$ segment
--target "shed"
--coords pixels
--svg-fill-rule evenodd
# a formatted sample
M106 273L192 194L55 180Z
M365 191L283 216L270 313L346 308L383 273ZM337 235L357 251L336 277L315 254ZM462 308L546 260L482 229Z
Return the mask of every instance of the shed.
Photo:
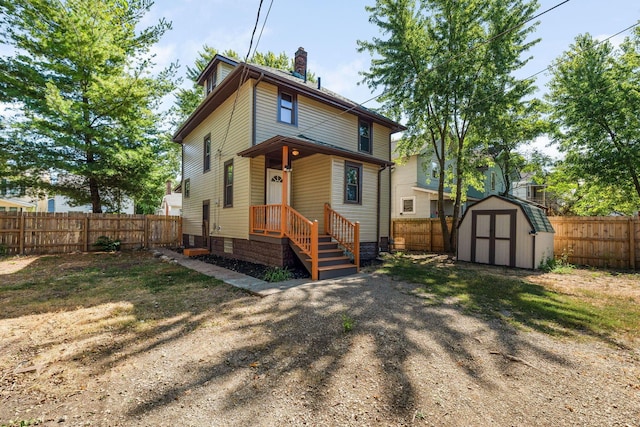
M463 261L522 268L537 269L544 262L554 256L554 230L543 209L518 199L492 195L475 203L466 210L458 226L457 259Z

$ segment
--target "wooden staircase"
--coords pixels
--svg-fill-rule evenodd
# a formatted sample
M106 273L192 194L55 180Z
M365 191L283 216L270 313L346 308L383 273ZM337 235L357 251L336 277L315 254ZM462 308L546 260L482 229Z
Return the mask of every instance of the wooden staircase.
M320 235L318 238L318 280L329 279L355 274L358 270L356 265L344 253L338 246L338 243L332 239L330 235ZM299 246L290 241L290 246L308 271L312 274L312 259L302 252Z

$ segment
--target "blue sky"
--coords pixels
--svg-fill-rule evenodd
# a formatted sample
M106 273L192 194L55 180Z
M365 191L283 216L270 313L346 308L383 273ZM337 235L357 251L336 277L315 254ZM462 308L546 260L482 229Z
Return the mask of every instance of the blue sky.
M257 48L260 52L273 51L277 53L284 52L291 58L299 46L304 47L308 54L308 66L321 79L324 86L360 103L374 96L365 85L357 85L361 79L358 72L369 68L369 53L357 53L357 40L369 40L378 35L378 28L368 21L369 15L365 10L365 5L373 5L375 1L339 0L327 0L318 2L285 0L274 0ZM173 29L166 34L156 49L158 63L162 65L178 60L181 65L179 75L184 75L186 66L193 64L198 52L205 43L220 50L233 49L244 57L247 52L260 0L156 0L149 14L145 18L148 25L163 17L173 22ZM530 53L534 57L518 77L527 77L544 69L570 45L577 35L588 32L596 37L605 38L635 23L640 17L640 3L636 0L570 0L569 2L542 16L534 36L543 39ZM272 0L264 0L256 41L264 21ZM541 12L562 2L562 0L539 0ZM542 74L537 85L543 90L546 79ZM376 107L375 100L365 106ZM624 34L616 39L622 40Z

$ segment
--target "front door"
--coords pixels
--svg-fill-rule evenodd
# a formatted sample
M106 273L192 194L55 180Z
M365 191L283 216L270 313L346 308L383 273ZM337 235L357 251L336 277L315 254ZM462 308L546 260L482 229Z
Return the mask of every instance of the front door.
M275 169L267 169L267 177L266 200L266 204L282 204L282 195L283 171ZM289 174L288 189L288 198L287 203L290 204L291 173Z

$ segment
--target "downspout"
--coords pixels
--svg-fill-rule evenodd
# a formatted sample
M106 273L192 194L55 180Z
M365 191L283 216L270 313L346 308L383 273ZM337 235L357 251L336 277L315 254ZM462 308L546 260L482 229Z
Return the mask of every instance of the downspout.
M256 119L257 119L256 115L257 93L257 88L256 90L257 85L261 82L264 77L264 73L261 72L259 77L253 85L253 96L252 127L252 137L251 145L254 146L256 145Z

